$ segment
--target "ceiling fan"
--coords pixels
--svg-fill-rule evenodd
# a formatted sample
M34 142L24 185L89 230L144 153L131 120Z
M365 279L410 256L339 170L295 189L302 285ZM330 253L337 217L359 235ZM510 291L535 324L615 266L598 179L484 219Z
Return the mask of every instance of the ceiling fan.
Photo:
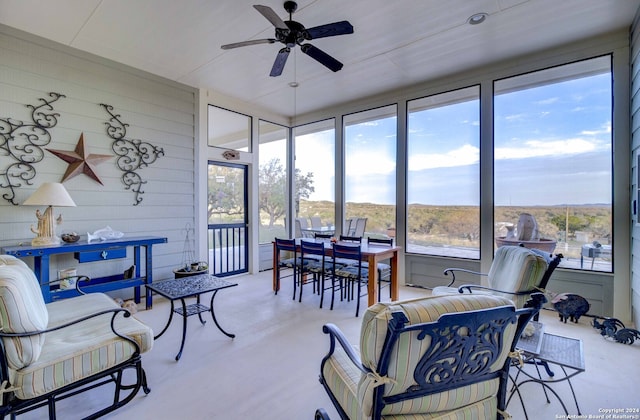
M341 21L318 26L307 29L300 23L292 20L292 14L297 10L297 3L293 1L284 1L284 8L289 14L289 20L283 21L271 7L260 5L252 6L275 26L275 38L271 38L245 41L220 46L225 50L246 46L267 43L272 44L278 41L286 45L278 53L270 73L273 78L281 75L291 50L296 44L300 46L301 51L325 66L334 72L338 71L343 67L342 63L318 48L308 43L303 44L303 42L320 38L353 33L353 26L347 21Z

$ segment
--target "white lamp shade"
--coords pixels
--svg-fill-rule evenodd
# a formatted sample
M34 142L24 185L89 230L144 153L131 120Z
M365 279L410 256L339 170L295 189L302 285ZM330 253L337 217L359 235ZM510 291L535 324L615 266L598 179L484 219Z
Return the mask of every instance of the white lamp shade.
M65 188L62 183L51 183L47 182L42 184L22 205L40 205L62 207L76 207L75 203Z

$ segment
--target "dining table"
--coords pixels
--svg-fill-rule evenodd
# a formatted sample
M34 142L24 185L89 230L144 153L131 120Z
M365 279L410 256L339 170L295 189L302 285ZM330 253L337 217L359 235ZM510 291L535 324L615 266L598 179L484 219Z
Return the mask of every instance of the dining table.
M388 260L391 268L390 280L391 296L391 300L395 301L399 299L398 276L399 252L401 248L395 245L389 246L384 244L366 243L361 243L361 250L362 260L367 262L370 267L376 267L378 263ZM368 297L368 306L375 304L378 300L378 289L377 285L378 277L378 269L370 269L368 272L367 293ZM278 287L276 267L279 265L279 254L276 250L274 240L273 245L273 290L277 291ZM325 256L331 256L332 252L332 242L326 240L307 238L301 240L312 242L323 242L325 245ZM344 242L338 241L337 244L358 245L351 242ZM299 249L300 238L296 238L296 243Z
M312 227L302 228L301 230L305 238L306 237L315 237L315 234L334 235L335 233L335 227L333 226L323 226L319 227Z

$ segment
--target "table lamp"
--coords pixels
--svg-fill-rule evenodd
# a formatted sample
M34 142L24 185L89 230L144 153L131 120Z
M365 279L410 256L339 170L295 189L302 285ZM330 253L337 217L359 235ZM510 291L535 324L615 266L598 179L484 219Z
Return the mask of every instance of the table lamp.
M53 206L75 207L76 205L65 188L61 183L51 183L47 182L42 184L22 205L34 205L47 206L46 210L42 214L39 209L35 211L38 220L37 229L31 226L31 231L38 236L32 240L32 246L55 245L60 244L60 239L55 232L55 224L62 224L62 216L59 215L54 225Z

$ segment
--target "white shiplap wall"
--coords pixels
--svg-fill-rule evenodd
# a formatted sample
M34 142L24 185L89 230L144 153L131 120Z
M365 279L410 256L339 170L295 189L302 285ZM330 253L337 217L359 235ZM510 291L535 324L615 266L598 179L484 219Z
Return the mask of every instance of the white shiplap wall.
M194 149L196 125L197 93L195 89L68 48L0 25L0 117L30 122L30 111L25 104L39 105L38 98L47 98L50 91L67 95L52 105L59 114L57 126L51 129L52 140L46 147L51 149L74 150L80 134L84 133L85 145L90 153L115 155L111 149L112 139L107 135L105 123L110 117L99 103L111 104L122 121L128 124L127 138L143 140L164 149L164 154L154 163L137 171L147 183L143 187L142 203L134 207L135 193L125 189L115 157L97 166L97 173L104 185L100 184L83 174L66 181L65 185L78 207L55 209L55 215L63 213L64 221L57 232L74 230L85 235L108 225L130 237L146 235L166 236L169 243L153 246L155 279L173 277L172 270L182 262L185 224L195 226L194 193ZM16 245L21 242L29 243L33 237L29 227L36 222L34 207L15 206L0 198L0 246ZM25 185L17 190L17 202L21 203L44 181L60 182L68 164L47 151L43 160L35 165L37 173L32 186ZM124 271L131 263L130 259L79 265L70 255L52 260L52 271L72 266L79 267L78 271L90 276L115 274ZM14 160L0 152L0 173ZM8 191L0 188L0 195Z

